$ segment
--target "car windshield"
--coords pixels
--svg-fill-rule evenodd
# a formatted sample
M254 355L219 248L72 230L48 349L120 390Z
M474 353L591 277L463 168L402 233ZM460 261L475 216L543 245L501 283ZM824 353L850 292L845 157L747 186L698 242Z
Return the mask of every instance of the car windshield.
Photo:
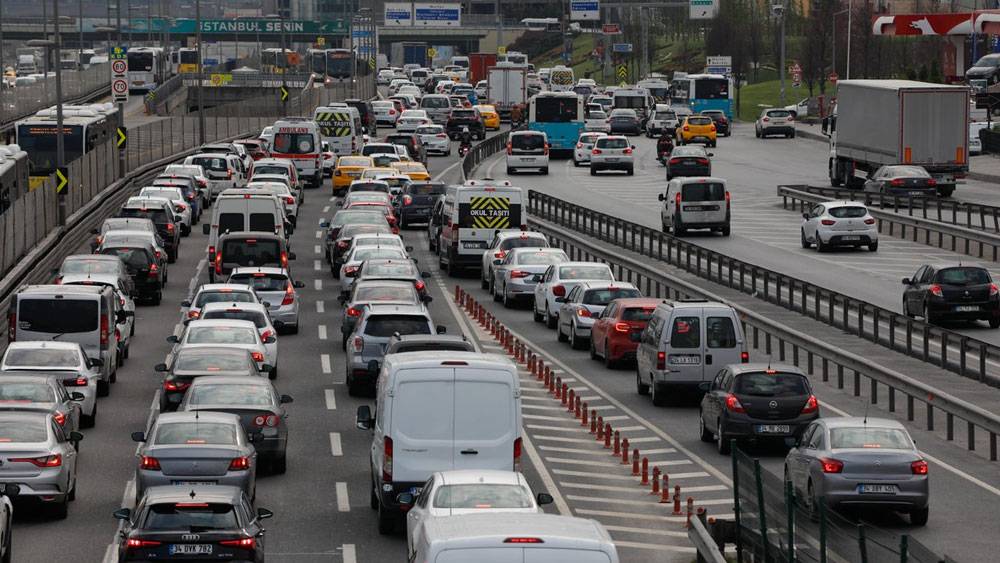
M652 316L654 309L651 307L647 308L631 307L625 309L622 313L622 320L627 321L648 321Z
M203 385L195 385L190 388L186 399L189 405L215 405L213 404L232 406L273 406L273 400L268 387L258 385L214 384L207 384Z
M186 531L231 530L239 528L238 521L232 504L192 502L165 503L152 505L148 510L141 528L148 531Z
M866 208L862 206L842 206L838 207L833 207L828 209L827 214L836 218L858 218L865 217L868 212Z
M222 260L227 263L236 263L242 265L261 265L278 263L280 252L280 243L276 240L243 239L225 240L222 246Z
M160 425L159 424L152 443L156 445L233 445L237 443L236 429L234 425L230 424L207 422L178 422Z
M614 299L625 298L641 297L640 293L637 289L629 288L603 288L588 290L584 293L582 301L584 304L591 305L605 306Z
M370 159L362 157L357 157L343 156L338 161L338 166L360 166L367 167L372 165L372 161Z
M234 291L230 289L229 290L209 291L204 291L200 292L193 305L195 307L202 307L208 303L223 302L250 303L254 302L253 296L247 292L243 291Z
M943 269L937 272L934 278L934 282L950 285L957 285L961 286L972 285L980 285L990 283L991 279L989 274L985 269L970 267L955 267Z
M217 157L193 157L190 164L199 165L204 169L219 172L226 172L228 169L225 159Z
M860 426L856 427L840 427L830 429L831 449L864 448L883 449L913 449L912 441L906 432L901 429Z
M108 260L78 259L73 259L64 261L61 269L61 273L66 274L82 273L99 274L113 274L119 271L120 265Z
M51 403L56 401L55 393L48 383L40 382L6 382L0 381L0 404L5 403Z
M248 371L250 364L249 356L222 354L186 353L182 350L177 356L173 366L174 371Z
M807 381L802 375L791 373L781 373L754 372L739 374L736 379L733 390L735 394L770 397L784 397L808 395L809 389Z
M580 266L568 266L559 268L559 278L565 280L589 279L602 280L612 280L613 278L609 267L599 265L591 266L584 265Z
M253 172L254 176L270 174L282 176L288 176L289 172L287 168L277 165L269 165L265 164L263 165L254 165Z
M48 434L44 423L40 420L17 420L17 424L0 423L0 444L9 443L32 443L45 442L48 438Z
M367 320L364 332L367 335L375 337L389 337L396 333L401 335L420 334L431 334L431 328L429 320L426 316L418 315L374 315Z
M378 302L382 301L405 302L417 302L416 290L411 286L367 286L365 287L358 287L354 296L354 301L359 302Z
M216 325L212 326L189 327L186 343L191 344L222 344L251 345L257 343L256 332L248 328L238 327L220 326Z
M516 259L516 264L521 265L545 265L557 263L565 261L566 257L564 253L560 252L518 252Z
M248 274L240 273L230 276L230 282L233 283L245 284L251 287L256 291L283 291L287 289L288 285L288 278L282 274L268 274L260 272Z
M206 319L220 319L243 320L253 322L255 326L259 329L263 328L267 326L267 320L265 314L259 311L236 309L231 309L210 311L204 313L201 318Z
M432 505L436 508L467 509L524 509L533 507L532 499L524 487L513 485L475 483L468 484L444 485L436 489Z

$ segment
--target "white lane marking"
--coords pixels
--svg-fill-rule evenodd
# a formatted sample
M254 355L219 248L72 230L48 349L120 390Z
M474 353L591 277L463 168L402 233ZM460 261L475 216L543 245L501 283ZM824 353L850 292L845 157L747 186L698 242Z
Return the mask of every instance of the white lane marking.
M319 239L320 238L322 237L324 231L318 230L315 233L315 238Z
M318 300L316 303L316 307L317 313L321 314L325 312L325 305L323 300Z
M454 168L463 164L461 159L456 162L452 164L436 175L439 179L450 172Z
M187 300L191 300L200 282L201 274L207 265L207 258L202 258L197 265L195 273L189 283L187 296Z
M342 546L343 556L343 563L357 563L357 559L356 548L354 544L345 544Z
M325 213L329 212L330 208L330 206L328 205L323 207L322 213Z
M325 389L324 393L325 397L326 408L329 410L336 410L336 404L335 389Z
M321 271L322 268L321 261L317 259L315 260L314 261L314 270L317 271Z
M646 520L665 522L686 522L686 516L663 516L640 514L633 512L620 512L586 509L578 509L574 511L577 515L600 516L604 516L631 519ZM713 514L712 516L716 518L723 518L726 516Z
M616 547L627 547L641 549L682 553L693 554L697 551L694 547L675 546L664 544L658 544L631 542L614 539L614 543Z
M329 437L332 456L339 457L343 455L340 433L336 432L330 432Z
M314 245L314 253L317 254L321 254L322 252L321 246L319 245Z
M116 544L109 544L106 549L105 554L102 560L102 563L113 563L116 559L115 555L116 555L117 548Z
M321 279L318 279L314 280L314 286L315 290L320 291L322 290L322 281Z
M687 538L688 536L687 532L680 532L656 529L641 528L622 526L604 525L604 528L610 531L626 532L627 533L652 535L670 537Z
M330 201L332 202L336 200L336 197L334 196L332 197L330 197L329 200Z
M620 464L620 462L603 462L591 460L562 458L549 457L544 458L551 463L557 463L567 465L600 466L601 467L621 467L625 468L630 466L631 462L628 464ZM649 461L649 467L680 465L693 463L689 460L684 459L682 460Z
M590 438L571 438L560 436L538 435L534 435L534 439L549 441L555 441L567 443L582 443L597 444L598 442Z
M531 405L523 405L522 408L527 409L551 411L566 411L566 407ZM590 410L595 410L599 411L606 410L615 409L615 406L609 405L596 405L594 406L589 406ZM605 422L607 422L608 418L605 418Z
M350 508L347 485L346 482L337 482L335 486L336 491L338 511L343 512L348 512Z
M325 324L320 324L322 325L318 325L318 338L321 340L327 340L327 328Z
M321 354L320 357L322 370L324 374L330 374L332 373L330 356L327 354Z

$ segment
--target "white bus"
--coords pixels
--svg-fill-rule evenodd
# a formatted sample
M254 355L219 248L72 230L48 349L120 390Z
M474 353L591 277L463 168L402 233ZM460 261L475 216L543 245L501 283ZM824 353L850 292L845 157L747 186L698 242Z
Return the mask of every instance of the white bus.
M129 91L152 91L170 77L168 59L162 47L134 47L127 50Z
M64 106L64 164L68 164L112 138L114 131L118 124L118 113L114 104L106 103L83 106ZM56 109L48 108L20 121L15 124L17 143L29 156L31 175L45 177L53 173L56 168L56 143L57 127Z

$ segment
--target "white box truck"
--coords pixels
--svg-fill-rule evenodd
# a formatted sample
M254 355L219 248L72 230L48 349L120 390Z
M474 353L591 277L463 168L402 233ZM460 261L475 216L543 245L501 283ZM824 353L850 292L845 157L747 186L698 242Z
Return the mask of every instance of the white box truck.
M861 187L864 180L858 175L870 175L883 165L905 164L922 166L937 180L939 197L948 197L954 192L956 179L965 178L969 169L968 151L969 89L964 86L953 86L902 80L844 80L837 84L837 102L832 115L823 121L823 131L829 138L828 174L832 186Z
M501 120L509 120L512 107L516 105L526 106L527 98L527 71L526 67L506 62L502 62L488 69L487 88L487 97L488 103L494 106L500 115Z

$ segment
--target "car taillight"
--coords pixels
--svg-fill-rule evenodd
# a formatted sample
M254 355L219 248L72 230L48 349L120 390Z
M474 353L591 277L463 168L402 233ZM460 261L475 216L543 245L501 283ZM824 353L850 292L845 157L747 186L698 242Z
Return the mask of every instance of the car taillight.
M726 396L725 403L727 410L731 412L738 413L746 413L745 409L738 399L735 395L730 393Z
M193 193L190 193L186 194L186 199L189 201L193 201L194 199L194 195Z
M932 178L927 180L926 184L933 187L937 185L937 180Z
M426 288L426 283L421 280L415 280L414 285L415 289L420 292L425 292Z
M227 179L232 179L233 175L233 171L230 169L228 170L227 171Z
M872 225L876 223L876 219L870 217L866 219L865 218L864 223L867 225Z
M349 242L345 240L342 240L337 242L337 247L341 249L345 249L349 246Z
M264 359L264 354L258 351L254 351L252 352L251 353L252 359L256 362L263 362L265 358Z
M286 204L292 205L296 203L295 197L291 196L285 196L284 200Z
M933 284L927 289L930 293L937 297L943 297L943 292L941 286L938 284Z
M681 193L679 192L675 194L675 205L678 210L680 210L681 204Z
M208 255L209 261L214 262L215 258L215 252L216 250L214 246L209 246L208 249Z
M576 145L576 148L579 149L583 148L583 144L578 142Z
M843 469L844 465L841 461L835 459L829 458L819 458L821 468L824 473L841 473Z
M999 292L1000 294L1000 286L999 286L995 283L990 283L989 290L989 295L992 296L998 295Z
M762 122L766 123L770 121L771 120L767 117L763 117L762 120Z
M835 222L837 221L830 219L823 219L822 221L821 219L821 224L827 226L831 226L837 223Z
M274 332L272 330L268 329L261 334L261 340L265 340L274 336Z
M65 413L56 412L53 416L53 420L60 426L64 426L67 419Z
M222 275L222 257L220 252L215 255L215 271L217 275Z
M447 135L444 133L440 133L435 135L438 138L447 138Z
M63 284L62 283L63 277L61 276L57 276L54 280L54 284L59 285Z
M819 408L818 401L815 395L810 395L801 411L801 414L811 414L817 412L818 408Z
M351 266L346 266L344 269L344 275L348 277L352 277L359 270L359 266L353 265Z
M590 310L585 307L579 307L576 312L576 314L580 317L588 318L592 317L592 314Z
M681 163L681 159L677 158L673 158L668 161L668 163L671 165L678 165Z
M627 333L629 332L631 328L628 323L622 322L618 322L614 324L614 329L616 332Z
M748 352L746 351L742 351L740 356L741 360L741 363L748 363L750 357Z
M159 541L141 539L139 538L129 538L126 543L126 549L136 549L154 547L160 546L163 543Z
M234 540L223 540L219 541L219 544L224 546L240 548L241 549L255 549L256 545L255 538L251 537L247 538L243 538Z
M288 267L288 255L286 251L281 251L280 256L280 260L282 267L287 269Z
M893 186L903 186L904 184L904 180L902 179L896 178L898 179L893 179L888 183Z
M177 203L176 206L177 211L181 212L186 210L187 208L187 206L185 204L181 203Z
M196 310L189 310L187 315L189 319L196 319L200 317L200 311Z
M206 180L197 180L199 187L207 189L208 187L208 181Z
M390 109L388 112L388 115L395 115L396 111L394 109Z
M165 380L163 384L163 390L173 392L184 391L190 386L190 382L178 382L167 380Z
M552 287L553 296L562 297L566 295L566 287L561 285L557 285Z
M255 416L253 420L253 426L258 428L269 427L276 427L279 423L279 416L269 413L262 413Z
M360 353L363 351L364 343L363 338L359 336L355 336L352 343L355 353Z
M65 387L84 387L88 385L89 381L87 378L80 376L80 377L64 379L62 381L62 385Z
M157 458L149 456L141 456L140 461L140 469L147 470L161 470L160 464Z
M148 275L150 277L156 277L158 274L159 268L157 264L153 263L154 264L151 264L149 268Z
M725 196L726 206L728 210L731 206L731 195L729 191L725 192Z
M602 154L602 151L600 149L596 148L593 148L591 152L592 155L598 155Z
M512 146L510 142L508 142L506 146L506 153L507 155L511 155L512 153Z
M110 326L108 317L102 314L100 324L100 347L102 350L108 348L110 333Z
M523 446L521 436L515 439L513 446L513 470L520 472L521 470L521 462Z
M385 437L383 444L383 454L384 454L382 466L382 477L383 483L392 483L393 468L392 464L393 452L393 440L389 437Z
M711 126L710 124L710 131L714 132L716 131L716 127L713 123Z
M250 468L250 458L246 456L240 456L242 457L233 458L229 465L228 470L233 471L246 470Z
M408 206L412 204L413 200L412 196L408 195L404 195L402 198L402 202L404 206Z
M927 475L929 468L927 462L923 460L917 460L910 464L912 474L917 475Z
M175 229L175 227L174 223L168 223L167 226L167 231L172 233Z
M685 131L689 131L690 129L688 125L684 125L683 130Z
M515 270L511 272L510 277L518 279L527 277L531 275L531 273L526 271Z
M697 158L696 160L697 164L702 165L709 165L710 163L709 159L705 158Z
M630 155L634 152L633 151L630 147L625 149L624 148L623 154Z
M361 310L357 308L353 307L349 307L346 312L345 314L350 317L360 317L361 315Z
M544 146L543 153L545 155L549 155L550 150L550 146L547 142Z
M662 351L657 352L657 356L656 369L658 370L662 370L666 369L666 353Z
M161 252L158 250L154 250L154 256L156 259L160 259L162 256Z

